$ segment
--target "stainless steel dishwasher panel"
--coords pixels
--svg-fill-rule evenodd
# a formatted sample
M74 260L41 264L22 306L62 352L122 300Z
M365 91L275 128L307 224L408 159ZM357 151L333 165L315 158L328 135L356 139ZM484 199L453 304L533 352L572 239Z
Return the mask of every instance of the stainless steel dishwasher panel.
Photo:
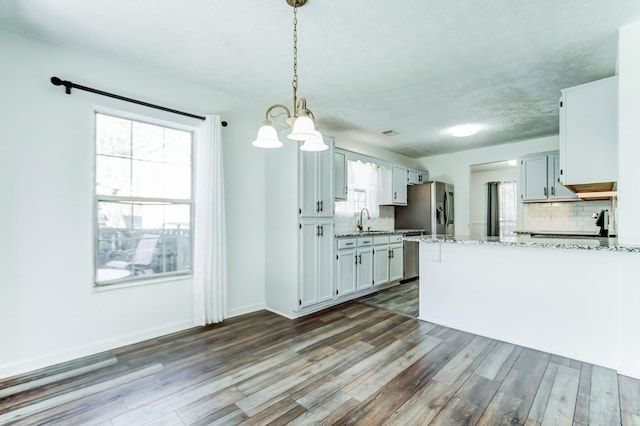
M403 281L409 281L414 279L419 276L419 243L412 241L403 241Z

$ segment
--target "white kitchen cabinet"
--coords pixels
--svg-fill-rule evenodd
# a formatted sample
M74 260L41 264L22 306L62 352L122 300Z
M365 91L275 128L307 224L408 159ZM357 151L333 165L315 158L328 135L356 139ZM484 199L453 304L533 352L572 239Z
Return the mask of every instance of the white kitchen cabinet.
M579 199L576 195L558 183L559 161L559 155L557 151L529 155L519 159L519 180L518 185L520 196L520 200L524 202L558 200L568 201Z
M381 285L389 282L389 262L390 258L389 243L389 235L384 236L374 236L373 259L373 285Z
M356 238L337 239L336 266L336 273L335 277L336 289L336 296L340 297L341 296L347 295L356 291L356 265L357 261L356 252Z
M577 195L560 183L560 154L556 152L548 156L548 171L549 199L578 199Z
M300 206L299 211L301 217L333 217L333 199L332 192L333 173L332 173L334 158L332 149L327 150L318 152L308 152L299 150L300 178L299 194Z
M392 282L401 280L403 277L403 247L402 243L396 243L394 244L390 244L389 249L389 281Z
M304 188L322 193L327 186L331 194L331 170L333 162L333 141L329 138L324 138L330 148L325 155L314 153L300 153L299 143L291 142L276 150L266 151L266 189L265 220L267 225L265 231L265 244L268 249L265 256L265 305L267 309L289 318L295 318L333 303L334 297L333 279L335 240L333 233L333 217L321 217L321 214L331 214L333 210L333 198L332 194L326 199L324 207L331 207L323 212L315 212L315 202L311 201L312 208L308 217L302 217L301 206L306 195ZM322 158L326 158L328 165L324 171ZM313 170L313 179L309 179Z
M390 169L380 168L379 205L407 205L407 167L393 164Z
M346 152L335 148L333 159L334 157L333 166L333 191L335 200L346 200L348 192L347 181L348 183L347 164L347 159Z
M420 183L420 175L418 170L414 169L407 169L407 184L412 185Z
M299 305L303 308L333 298L333 277L331 272L333 243L333 219L317 219L307 218L300 221L300 291Z
M356 262L356 288L358 291L369 288L373 286L373 237L371 236L357 237Z
M562 90L562 96L560 100L560 135L560 179L563 184L568 186L598 183L612 183L618 181L618 77L613 77Z

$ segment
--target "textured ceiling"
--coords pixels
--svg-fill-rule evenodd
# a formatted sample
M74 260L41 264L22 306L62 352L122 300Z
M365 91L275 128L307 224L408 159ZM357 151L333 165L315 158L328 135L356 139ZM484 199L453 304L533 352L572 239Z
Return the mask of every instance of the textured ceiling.
M407 0L400 2L377 0L309 0L298 12L299 38L299 94L306 97L323 130L413 157L446 153L557 133L559 89L610 76L615 73L618 27L640 20L640 0ZM73 49L87 50L129 61L149 63L266 107L274 103L291 104L292 52L292 9L282 0L1 0L0 5L0 26ZM456 139L443 132L447 127L472 122L485 127L477 136ZM396 136L380 135L384 130L395 130ZM257 127L263 117L255 117Z

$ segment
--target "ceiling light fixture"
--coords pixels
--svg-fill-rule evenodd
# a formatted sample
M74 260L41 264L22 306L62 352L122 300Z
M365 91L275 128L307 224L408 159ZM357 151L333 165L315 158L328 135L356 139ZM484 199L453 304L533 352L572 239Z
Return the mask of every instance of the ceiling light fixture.
M288 125L293 128L288 137L290 139L304 142L300 149L306 151L322 151L329 148L324 142L322 135L316 127L314 114L306 107L306 99L303 97L297 98L298 81L297 68L297 8L303 6L307 0L285 0L293 9L293 78L292 82L293 94L293 116L290 110L284 105L280 104L274 104L267 109L265 116L265 120L258 132L257 138L252 143L253 146L260 148L280 148L283 144L279 139L275 128L272 124L272 120L283 114L281 113L276 115L273 111L284 110L287 116L286 120Z
M465 137L474 135L478 133L482 126L475 124L463 124L465 125L460 125L449 128L448 131L452 136L457 137Z

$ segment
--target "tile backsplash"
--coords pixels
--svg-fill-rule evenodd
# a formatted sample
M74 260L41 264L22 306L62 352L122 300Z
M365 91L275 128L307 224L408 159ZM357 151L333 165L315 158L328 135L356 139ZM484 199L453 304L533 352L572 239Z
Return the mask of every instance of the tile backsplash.
M370 228L373 230L393 231L395 222L395 208L392 206L379 206L379 217L368 220L364 216L364 229ZM352 217L336 216L334 221L335 225L335 235L353 232L357 230L357 223L359 219L359 215L355 215Z
M599 229L592 215L603 210L608 210L610 218L609 232L615 234L616 203L609 200L595 200L593 201L569 202L543 203L526 203L522 205L522 221L519 229L527 231L560 231L597 233Z

